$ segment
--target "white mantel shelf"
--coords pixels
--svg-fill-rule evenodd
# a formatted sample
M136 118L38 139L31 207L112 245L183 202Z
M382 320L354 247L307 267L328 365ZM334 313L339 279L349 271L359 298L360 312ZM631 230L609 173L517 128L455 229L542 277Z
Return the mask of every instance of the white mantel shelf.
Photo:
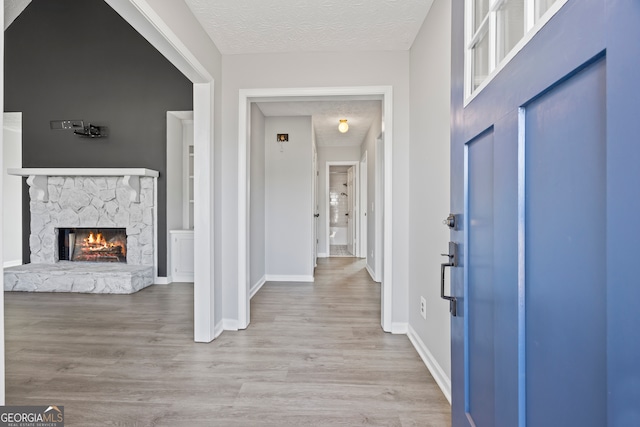
M138 176L159 177L159 171L143 168L10 168L6 171L9 175L22 176Z
M36 200L47 202L49 197L48 190L48 180L49 176L58 177L84 176L87 177L93 176L112 177L123 177L123 182L131 191L131 202L140 202L140 177L149 177L158 178L159 171L143 168L10 168L6 171L9 175L22 176L27 176L27 183L36 193Z

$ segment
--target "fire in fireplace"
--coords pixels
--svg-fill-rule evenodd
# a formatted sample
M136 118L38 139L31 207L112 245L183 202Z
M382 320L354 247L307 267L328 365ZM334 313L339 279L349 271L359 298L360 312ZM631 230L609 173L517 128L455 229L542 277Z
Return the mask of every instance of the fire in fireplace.
M106 262L126 262L126 229L122 228L62 228L58 230L59 242L59 259L73 261Z

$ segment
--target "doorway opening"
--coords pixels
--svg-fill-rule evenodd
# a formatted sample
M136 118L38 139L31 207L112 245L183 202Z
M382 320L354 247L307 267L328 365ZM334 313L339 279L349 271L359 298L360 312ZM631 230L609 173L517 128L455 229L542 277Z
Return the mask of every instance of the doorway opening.
M374 87L259 89L240 89L239 94L239 123L238 214L238 325L238 329L245 329L250 321L250 298L264 284L264 280L252 281L251 263L251 211L252 207L250 178L251 164L254 156L251 145L252 137L255 133L251 126L253 118L251 112L255 103L266 102L282 102L336 100L374 100L381 101L382 111L380 138L385 144L372 143L371 156L375 151L377 162L370 162L377 169L376 182L370 185L378 196L375 201L375 221L370 221L373 228L369 240L375 243L366 250L371 253L372 266L367 265L367 271L381 282L381 324L384 331L392 332L392 243L392 137L393 133L392 98L392 88L388 86ZM309 250L313 248L311 242L313 234L314 202L309 198L308 226ZM304 274L312 274L314 265L311 261L312 256L309 251L309 272ZM291 151L292 144L285 143L284 153ZM359 165L360 153L354 158L354 163ZM309 164L312 163L312 150L309 148ZM329 234L325 232L319 234L320 238ZM310 195L312 190L310 182L308 190ZM371 272L382 272L379 276ZM371 197L368 203L372 203Z
M360 255L360 239L359 214L360 210L359 195L360 191L359 162L327 162L327 182L325 186L326 191L327 223L326 229L328 233L326 240L327 244L327 253L329 257L356 257Z

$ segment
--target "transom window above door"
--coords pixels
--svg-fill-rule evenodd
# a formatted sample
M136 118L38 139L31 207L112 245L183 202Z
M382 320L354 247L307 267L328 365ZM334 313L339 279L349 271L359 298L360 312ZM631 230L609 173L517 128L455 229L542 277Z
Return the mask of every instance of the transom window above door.
M488 83L535 34L568 0L466 0L465 7L465 38L466 42L465 73L466 77L465 88L466 103L470 102Z

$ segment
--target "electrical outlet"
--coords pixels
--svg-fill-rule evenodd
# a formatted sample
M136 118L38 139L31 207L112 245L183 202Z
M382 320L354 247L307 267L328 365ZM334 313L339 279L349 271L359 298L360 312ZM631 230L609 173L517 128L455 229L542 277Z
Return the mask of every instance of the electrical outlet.
M421 296L421 300L420 311L421 316L426 320L426 302L425 298Z
M375 251L371 250L371 259L374 259L374 252Z

